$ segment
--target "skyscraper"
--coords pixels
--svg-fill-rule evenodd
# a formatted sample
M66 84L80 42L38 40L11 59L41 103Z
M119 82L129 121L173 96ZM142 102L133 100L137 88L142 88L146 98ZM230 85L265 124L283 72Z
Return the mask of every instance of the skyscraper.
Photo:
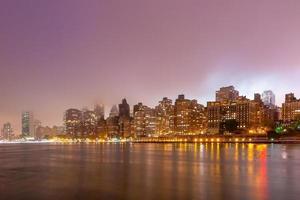
M109 116L110 117L114 117L119 116L119 112L117 106L115 105L113 105L110 111Z
M26 111L22 112L22 136L25 137L34 137L34 119L33 112L29 111Z
M69 109L65 112L64 119L65 126L66 132L67 134L73 136L80 136L82 131L81 130L82 126L81 122L82 118L82 113L80 110L76 109Z
M212 134L219 133L222 128L222 124L228 120L236 120L238 129L247 129L257 125L257 102L250 100L243 96L241 96L236 99L237 100L220 102L221 101L211 102L207 102L208 120L208 132Z
M219 102L226 101L231 101L236 100L239 96L239 91L235 90L234 86L230 86L226 87L221 87L220 90L216 91L216 101L221 101Z
M168 97L164 97L159 103L159 105L155 107L157 114L157 131L158 135L162 135L173 134L174 132L174 105L172 105L172 100L167 98Z
M107 129L107 136L110 138L119 138L120 136L119 118L118 116L117 116L112 116L108 117L106 121Z
M36 132L37 134L37 130L42 124L40 123L42 122L36 119L34 119L33 126L34 134L33 132L33 136L36 140L37 136L37 135Z
M175 102L175 108L174 106L175 116L174 121L175 129L175 133L180 135L184 135L189 133L190 129L190 124L191 110L191 106L190 108L191 101L187 99L185 99L184 95L178 95L178 97Z
M200 134L206 127L206 121L205 110L204 106L198 103L197 100L192 100L190 106L190 116L191 114L190 121L190 133L193 134Z
M156 133L157 123L156 110L147 106L143 105L142 103L138 103L138 104L134 106L134 123L133 121L134 127L134 133L136 137L145 137L154 136Z
M107 127L106 120L103 118L99 119L97 121L96 129L95 131L97 136L98 136L102 138L106 138L107 136Z
M127 138L133 136L132 125L132 121L133 121L132 117L120 117L119 120L119 127L120 137L125 138Z
M287 93L285 97L285 101L282 105L282 118L284 122L290 122L296 120L300 120L300 99L297 99L292 92L288 94Z
M3 125L2 134L2 138L6 140L9 140L11 137L13 133L13 130L11 125L8 121L8 123L6 123Z
M129 137L133 134L131 133L132 127L131 129L132 122L132 118L130 116L130 107L125 98L124 97L121 104L119 104L119 133L120 137Z
M275 105L275 95L271 90L267 90L263 92L262 95L262 100L264 104L264 105L272 107L276 106Z
M144 111L146 106L145 106L141 103L136 104L138 105L134 105L134 114L133 112L134 119L134 123L133 121L134 127L134 135L137 137L146 137L145 126L146 122L145 115L145 111Z
M104 118L105 115L104 106L103 104L96 104L94 108L94 112L97 118L97 120L99 120L103 118Z
M125 98L123 99L121 104L119 104L119 117L130 117L130 107Z
M95 133L97 123L97 119L96 115L94 111L91 111L86 109L82 111L82 135L86 136L89 135L94 135Z

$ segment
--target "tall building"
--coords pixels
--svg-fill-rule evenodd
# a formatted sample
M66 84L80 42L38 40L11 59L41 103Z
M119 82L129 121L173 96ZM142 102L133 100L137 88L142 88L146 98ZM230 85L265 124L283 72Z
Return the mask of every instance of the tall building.
M241 96L236 99L237 100L218 102L220 101L212 102L207 102L208 122L208 132L213 134L222 132L222 125L228 120L236 120L237 124L237 128L242 129L248 129L253 127L257 125L257 102L250 100L245 97Z
M261 99L261 94L257 93L255 93L254 96L254 101L260 104L261 106L263 104L262 97Z
M29 111L26 111L22 112L22 136L25 137L34 137L34 119L33 112Z
M132 117L120 117L119 120L119 125L120 137L125 138L133 137L133 135L132 120L133 120Z
M107 136L107 126L105 118L105 112L104 105L102 104L96 104L94 108L94 112L96 116L97 120L95 130L96 135L102 138L106 138ZM116 106L113 110L113 111L111 115L117 116L118 114L118 113ZM115 108L116 110L115 112L114 110Z
M265 108L267 108L267 106L265 106L262 100L261 95L262 94L256 93L254 94L254 98L253 102L255 103L255 107L256 121L258 125L261 125L263 123L264 119Z
M82 135L85 136L91 135L95 135L95 131L97 123L97 117L94 111L91 111L86 109L82 111L82 120L81 118L82 124Z
M203 133L206 128L206 122L205 107L197 102L197 100L192 100L190 106L190 133L193 134L198 134Z
M107 136L107 127L106 120L103 118L101 118L97 120L96 129L95 128L96 135L102 138L106 138Z
M175 115L174 120L175 134L182 135L184 135L189 134L190 130L191 111L191 106L190 108L191 101L187 99L185 99L184 95L179 95L175 102L175 108L174 106Z
M207 109L208 127L208 133L215 134L219 133L220 131L220 127L224 117L222 116L224 115L223 110L223 104L219 101L213 101L211 102L207 102Z
M134 133L135 137L146 137L147 135L146 136L145 126L146 122L145 117L145 113L144 111L146 106L145 106L141 103L136 104L138 105L134 105L134 114L133 112L134 120Z
M288 94L287 93L285 97L285 101L282 105L282 120L285 122L291 122L296 120L300 120L300 99L297 99L292 92Z
M34 133L33 132L34 138L38 139L37 138L37 130L41 125L42 127L42 125L41 121L34 119L33 127Z
M148 137L156 135L157 123L157 119L156 110L147 106L143 105L142 103L138 103L138 104L134 106L134 119L133 123L134 135L137 137Z
M3 125L2 132L2 139L8 140L11 139L11 138L13 134L13 130L11 125L8 121L8 123L6 123Z
M130 107L125 98L124 97L121 104L119 104L119 125L120 137L131 137L132 135L132 126L131 128L132 122L131 123L132 119L130 116Z
M236 90L235 90L234 86L229 86L227 87L221 87L220 90L216 91L216 101L221 101L219 102L226 101L231 101L236 100L239 96L239 92Z
M80 110L76 109L69 109L65 112L64 119L66 134L76 137L81 136L82 132L82 113Z
M263 92L261 96L262 98L262 102L263 100L264 105L272 107L276 106L275 105L275 95L271 90L267 90Z
M157 114L155 109L149 107L145 107L144 111L145 113L145 132L148 137L156 136L157 134L156 129L157 131Z
M113 105L110 111L109 116L110 117L114 117L119 116L119 111L116 105Z
M97 118L97 120L101 119L105 117L105 113L104 106L103 104L96 104L94 108L94 112Z
M157 120L157 134L161 136L162 135L166 135L175 133L174 132L174 105L172 104L172 100L167 98L168 97L165 97L160 101L158 106L156 106Z
M50 126L43 127L45 126L39 126L38 128L37 126L36 133L36 137L37 139L41 139L45 138L50 137L61 135L65 134L64 133L64 127L58 126L48 127Z
M119 117L130 117L130 107L125 98L123 99L121 104L119 104Z
M120 136L119 118L118 116L117 116L112 116L108 117L106 121L107 129L107 136L110 138L119 138Z
M297 101L297 99L294 94L295 93L288 93L290 94L286 94L285 97L285 103L291 103Z

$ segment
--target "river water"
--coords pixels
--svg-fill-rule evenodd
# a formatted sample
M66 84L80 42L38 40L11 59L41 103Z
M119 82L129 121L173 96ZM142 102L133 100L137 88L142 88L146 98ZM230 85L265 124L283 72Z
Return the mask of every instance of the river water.
M107 199L231 199L300 199L300 145L292 144L216 144L191 144L187 143L177 144L128 144L0 144L0 199Z

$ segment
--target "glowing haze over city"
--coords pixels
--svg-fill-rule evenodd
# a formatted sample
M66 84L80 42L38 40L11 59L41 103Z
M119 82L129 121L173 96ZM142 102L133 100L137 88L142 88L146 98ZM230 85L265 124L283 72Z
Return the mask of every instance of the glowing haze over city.
M24 199L63 200L75 199L148 200L172 199L281 200L299 200L300 193L300 0L0 0L0 200Z
M299 76L300 72L300 1L279 0L225 1L159 0L144 1L138 0L118 0L114 1L94 0L85 1L79 0L47 0L43 1L33 0L0 0L0 89L1 93L0 108L0 124L11 122L16 132L20 134L21 120L21 111L31 109L43 125L63 125L63 111L69 108L93 107L94 103L104 103L107 114L113 104L119 104L124 96L131 106L139 102L154 107L164 95L174 100L178 94L185 94L187 98L196 99L205 106L208 100L214 100L216 90L222 86L233 85L242 94L253 100L254 92L261 93L265 90L272 90L276 95L276 105L283 103L285 93L294 92L296 96L300 96Z

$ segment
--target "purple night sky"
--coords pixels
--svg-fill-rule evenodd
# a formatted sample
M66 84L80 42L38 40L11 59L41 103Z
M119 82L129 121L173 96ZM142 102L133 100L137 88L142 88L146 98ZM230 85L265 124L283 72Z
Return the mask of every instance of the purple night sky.
M119 103L124 96L131 105L143 100L146 105L153 106L164 96L175 99L179 93L185 93L187 98L197 98L203 105L208 100L213 100L215 91L221 86L235 85L241 94L253 99L253 93L269 89L273 90L277 96L277 105L283 101L285 93L293 92L300 98L300 86L299 82L300 66L300 0L274 0L217 1L183 0L33 0L0 0L0 90L1 94L0 107L0 125L8 121L12 123L17 135L21 128L21 110L33 110L36 118L42 121L42 125L62 125L63 111L71 107L80 108L87 106L91 108L95 102L105 103L107 112L112 105Z

